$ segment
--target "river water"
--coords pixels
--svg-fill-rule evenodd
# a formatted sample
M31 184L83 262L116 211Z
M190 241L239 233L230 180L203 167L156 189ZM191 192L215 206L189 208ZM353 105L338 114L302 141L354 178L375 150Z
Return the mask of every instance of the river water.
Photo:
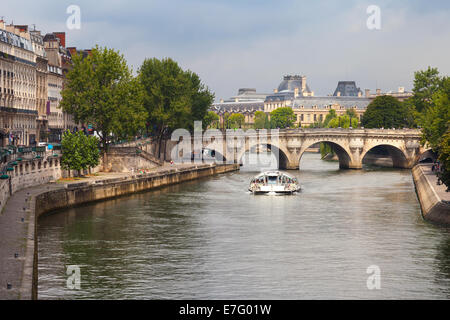
M250 179L256 174L245 170L212 177L118 199L88 205L44 216L39 219L39 279L38 294L40 299L343 299L351 298L360 299L450 299L450 230L423 222L410 171L369 167L356 171L339 170L336 162L321 161L319 154L304 154L300 170L288 172L298 177L303 187L302 193L292 196L254 196L246 192ZM67 289L66 267L75 264L80 268L80 289ZM368 290L367 281L379 268L379 289Z

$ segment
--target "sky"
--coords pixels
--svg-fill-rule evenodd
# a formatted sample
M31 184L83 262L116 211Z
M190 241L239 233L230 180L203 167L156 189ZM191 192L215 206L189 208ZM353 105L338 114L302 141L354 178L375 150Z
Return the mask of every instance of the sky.
M7 23L36 25L36 29L46 32L66 31L66 45L86 49L97 45L111 47L122 52L135 72L145 59L154 57L161 58L170 57L177 61L182 68L196 72L215 95L216 101L236 95L239 88L256 88L258 92L272 93L286 74L300 74L307 76L307 83L316 96L333 94L339 80L354 80L361 90L379 88L383 91L396 90L401 86L411 90L415 71L425 69L429 66L437 67L443 76L450 74L450 0L372 0L366 1L344 0L286 0L274 1L240 0L152 0L148 1L128 0L32 0L10 1L2 0L0 14ZM81 26L79 30L68 30L66 22L70 15L66 12L69 5L78 5L81 11ZM366 12L370 4L380 7L381 29L371 31L366 24L371 15Z

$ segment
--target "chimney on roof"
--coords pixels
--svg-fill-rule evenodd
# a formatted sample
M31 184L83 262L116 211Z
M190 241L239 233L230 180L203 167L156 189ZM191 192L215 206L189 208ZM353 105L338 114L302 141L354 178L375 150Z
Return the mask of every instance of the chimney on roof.
M306 76L301 76L302 88L302 92L305 92L306 88Z
M76 47L70 47L66 49L70 52L71 56L73 56L77 54L77 50Z
M360 91L358 91L358 97L362 97L362 92Z
M59 38L61 46L65 48L66 46L66 36L65 32L54 32L54 35L58 38Z
M339 90L337 93L337 97L340 97L341 96L341 92Z
M405 88L403 87L399 87L398 90L399 93L404 93L405 92Z
M274 93L278 93L278 89L274 89L273 91Z
M370 89L365 89L365 96L367 99L370 95Z
M376 89L376 95L381 95L381 89Z
M294 89L294 98L297 98L299 95L299 88L297 87L295 88Z

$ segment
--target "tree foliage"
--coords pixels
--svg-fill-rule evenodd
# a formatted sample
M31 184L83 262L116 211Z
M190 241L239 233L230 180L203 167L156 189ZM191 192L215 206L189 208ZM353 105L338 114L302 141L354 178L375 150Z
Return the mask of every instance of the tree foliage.
M89 56L73 55L73 68L66 74L67 82L61 93L62 97L61 106L65 112L73 115L76 122L88 123L92 125L100 136L103 149L107 149L110 134L116 139L125 139L133 136L144 127L147 114L142 105L143 101L143 92L139 82L134 78L123 56L113 49L103 48L96 46Z
M203 123L203 128L206 129L210 127L211 128L218 129L219 127L219 122L220 118L219 117L216 113L212 111L208 111L204 118Z
M325 118L324 122L323 123L324 127L328 127L329 122L333 119L337 117L337 114L335 110L334 109L330 109L328 113Z
M443 171L440 173L442 181L450 188L450 128L450 77L440 77L437 69L429 67L426 71L419 71L415 73L414 87L414 96L410 99L410 103L414 105L420 112L416 118L422 129L422 144L430 146L438 155Z
M377 97L369 104L362 118L362 126L369 128L400 128L409 127L410 123L410 112L406 106L397 99L391 96L385 96L387 95Z
M269 127L267 125L268 121L268 117L265 112L261 111L256 111L254 117L254 128L257 129L265 129L263 128L269 129Z
M270 119L271 127L274 128L279 128L281 129L291 127L294 123L296 119L296 117L291 107L282 107L274 110L270 113Z
M202 84L198 75L188 70L184 71L175 61L169 58L160 60L155 58L150 59L146 59L139 70L139 78L140 82L144 88L144 105L148 113L148 123L152 124L151 130L160 137L166 131L170 132L178 128L193 129L194 121L203 121L208 114L208 110L214 98L214 96L205 85Z
M345 114L346 115L336 117L330 120L327 126L329 128L344 128L346 129L350 127L350 119L349 115ZM351 127L353 128L357 128L358 126L358 118L356 117L352 117L351 120Z
M68 130L63 134L63 138L61 143L63 156L61 163L63 168L67 170L75 170L79 172L84 169L95 167L99 164L100 152L98 148L98 139L94 136L86 136L81 130L73 134Z
M241 128L245 123L245 117L243 114L237 113L233 113L229 118L229 124L230 128L234 129Z
M423 137L423 143L427 142L432 147L434 151L439 152L440 147L444 135L448 132L450 124L450 104L449 100L450 94L450 78L446 77L442 82L441 88L435 92L430 103L422 113L419 120L422 127Z
M415 75L413 91L414 95L411 99L413 104L418 112L422 112L432 106L432 102L433 96L439 89L442 83L442 79L439 75L439 72L437 68L428 67L428 70L419 71L415 72Z

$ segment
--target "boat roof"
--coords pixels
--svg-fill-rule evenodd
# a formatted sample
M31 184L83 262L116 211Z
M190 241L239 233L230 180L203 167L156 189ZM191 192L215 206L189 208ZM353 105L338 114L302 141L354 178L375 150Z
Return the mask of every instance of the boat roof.
M261 173L254 177L254 178L258 178L264 176L283 176L283 175L288 177L292 179L294 178L286 173L278 171L268 171L266 172Z

